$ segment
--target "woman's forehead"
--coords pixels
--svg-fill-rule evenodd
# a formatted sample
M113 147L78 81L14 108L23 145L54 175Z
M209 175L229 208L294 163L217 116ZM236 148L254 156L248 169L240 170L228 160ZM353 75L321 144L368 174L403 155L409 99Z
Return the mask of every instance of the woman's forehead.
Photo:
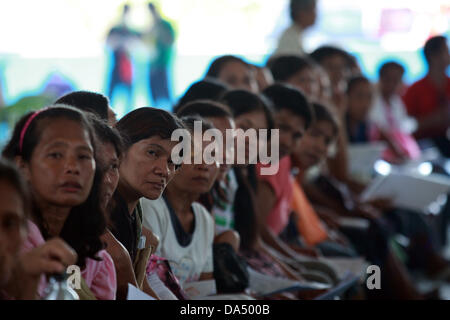
M47 123L43 128L40 137L39 144L53 144L58 142L61 143L76 142L83 143L87 145L91 145L91 141L90 137L89 132L82 124L76 121L70 120L63 119L56 121Z

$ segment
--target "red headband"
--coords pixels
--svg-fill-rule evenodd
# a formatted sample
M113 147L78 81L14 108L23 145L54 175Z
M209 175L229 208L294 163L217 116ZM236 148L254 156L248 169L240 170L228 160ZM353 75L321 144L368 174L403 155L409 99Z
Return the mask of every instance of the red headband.
M20 134L19 147L20 152L22 155L23 142L26 132L32 121L35 117L44 111L50 108L47 107L42 109L41 109L34 112L28 119L22 129Z

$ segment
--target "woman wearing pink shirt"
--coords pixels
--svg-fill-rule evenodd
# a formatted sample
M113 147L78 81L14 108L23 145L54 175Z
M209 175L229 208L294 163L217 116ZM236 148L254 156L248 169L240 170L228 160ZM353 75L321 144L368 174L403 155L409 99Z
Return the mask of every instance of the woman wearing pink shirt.
M84 281L96 299L115 299L116 291L116 276L113 262L108 253L103 249L104 245L100 236L105 232L106 222L103 209L100 203L100 190L101 174L95 160L95 141L91 125L80 111L63 105L57 105L26 114L16 125L11 139L3 151L3 157L14 159L31 188L33 204L31 219L29 226L31 231L25 245L25 250L36 246L51 238L60 237L76 251L78 258L76 264L80 267Z
M76 262L76 253L60 239L53 239L23 254L20 249L27 235L26 220L30 207L28 190L20 174L13 164L8 161L0 159L0 202L0 300L25 299L35 299L38 284L41 274L48 273L58 273L63 272L66 266Z

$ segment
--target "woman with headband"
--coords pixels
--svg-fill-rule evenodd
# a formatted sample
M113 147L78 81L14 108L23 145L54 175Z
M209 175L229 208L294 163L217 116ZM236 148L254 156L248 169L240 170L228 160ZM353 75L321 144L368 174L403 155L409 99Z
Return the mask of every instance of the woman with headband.
M37 246L52 238L59 237L68 243L76 252L78 256L77 264L81 271L81 290L77 291L82 299L115 299L116 291L116 274L111 257L103 248L101 236L105 231L106 221L100 202L100 190L101 174L96 165L94 136L91 125L81 112L73 108L62 105L55 105L26 115L16 124L11 139L3 151L3 156L15 161L32 190L32 214L29 222L30 232L24 246L29 249ZM38 293L42 294L42 284Z

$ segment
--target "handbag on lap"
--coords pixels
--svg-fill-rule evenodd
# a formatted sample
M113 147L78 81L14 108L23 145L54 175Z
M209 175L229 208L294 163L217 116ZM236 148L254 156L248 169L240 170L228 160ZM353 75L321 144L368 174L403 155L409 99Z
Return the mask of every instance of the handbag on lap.
M249 286L249 276L246 262L238 256L230 244L226 243L213 244L214 277L216 281L217 293L235 293L242 292Z

